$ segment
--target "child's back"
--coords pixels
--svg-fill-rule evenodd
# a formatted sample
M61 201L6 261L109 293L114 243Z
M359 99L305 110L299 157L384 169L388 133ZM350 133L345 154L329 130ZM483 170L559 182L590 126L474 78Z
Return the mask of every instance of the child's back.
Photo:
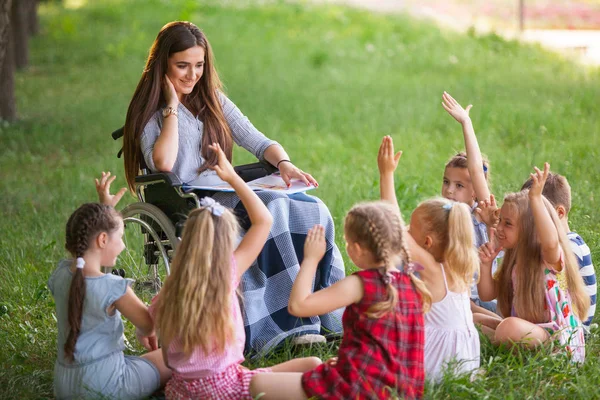
M133 281L110 274L85 278L86 291L81 322L81 328L75 346L72 363L65 359L64 348L69 329L68 312L69 290L73 276L70 268L73 260L62 260L49 279L48 286L55 299L58 330L58 356L55 364L54 381L56 398L77 397L77 393L73 393L74 388L79 388L79 396L87 397L100 395L116 398L135 398L148 396L157 388L160 378L158 371L147 361L142 358L124 356L124 328L119 310L110 311L111 305L124 295ZM125 370L131 368L137 372L137 377L123 385L121 381Z
M440 379L447 364L453 360L458 360L455 371L460 373L472 371L479 367L480 345L478 333L473 322L473 316L471 311L469 291L456 292L449 289L443 264L440 265L446 293L442 300L432 303L431 308L425 315L425 333L426 337L425 352L425 367L428 378L436 380Z
M421 295L417 292L408 275L398 271L393 271L384 276L378 269L367 269L355 273L362 281L364 289L364 296L358 303L347 306L343 318L344 335L338 354L338 361L335 366L325 363L313 370L305 373L302 378L304 388L310 388L310 394L324 399L331 398L331 388L336 387L335 398L354 398L377 399L390 397L390 388L396 388L403 398L413 398L422 396L424 379L423 361L424 339L423 319ZM398 292L398 301L393 311L385 314L379 318L367 317L367 311L374 305L386 300L388 295L384 279L389 279Z

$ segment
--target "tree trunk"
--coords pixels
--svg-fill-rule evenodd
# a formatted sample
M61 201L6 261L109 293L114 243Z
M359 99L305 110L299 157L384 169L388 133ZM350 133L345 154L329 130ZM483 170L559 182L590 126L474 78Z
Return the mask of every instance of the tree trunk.
M0 119L11 121L16 120L16 107L14 95L14 53L12 39L10 22L11 10L11 4L12 0L0 0L0 94Z
M28 12L28 30L30 35L33 36L38 34L40 29L39 23L38 12L38 6L39 0L29 0L30 5L30 9Z
M29 58L28 41L29 37L28 24L28 20L29 0L13 0L12 5L11 17L12 35L14 47L14 57L16 68L21 69L28 65Z

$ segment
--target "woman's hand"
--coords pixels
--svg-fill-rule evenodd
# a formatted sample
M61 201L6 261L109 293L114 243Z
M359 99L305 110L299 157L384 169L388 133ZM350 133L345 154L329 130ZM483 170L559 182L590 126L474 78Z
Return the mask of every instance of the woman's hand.
M380 146L377 160L378 164L379 171L381 175L393 173L396 169L399 161L402 154L402 150L394 154L394 146L392 138L388 135L383 138Z
M487 227L496 227L498 223L499 219L499 210L493 194L491 194L489 200L480 201L476 209L476 213L480 220L485 223Z
M546 162L544 165L544 171L542 171L536 167L534 167L535 173L531 174L532 181L532 185L530 189L528 194L530 198L540 196L542 195L543 189L547 179L549 173L550 165Z
M209 145L209 149L217 153L217 157L218 161L217 165L210 168L215 171L220 178L224 181L231 184L232 180L239 178L233 167L227 158L225 154L218 143L214 143Z
M482 264L491 265L495 259L502 249L502 247L497 245L496 240L495 242L496 228L490 229L490 234L489 241L481 246L480 246L478 251L480 260Z
M317 265L320 260L322 259L325 254L326 250L326 244L324 228L322 225L315 225L309 230L304 246L304 259L301 265Z
M115 207L123 196L127 190L127 188L122 188L114 195L110 195L110 187L112 183L116 178L116 176L111 176L111 172L102 172L101 180L95 179L96 190L98 194L98 198L100 203L108 206Z
M284 161L279 163L279 171L281 176L285 183L288 188L291 184L291 179L298 179L304 182L308 186L313 186L318 187L318 182L309 174L297 168L294 164L289 161Z
M176 108L179 103L179 99L176 91L173 84L168 76L165 74L162 84L162 89L165 100L168 106Z
M463 124L470 120L469 112L473 105L468 105L465 110L451 95L444 91L442 98L443 98L442 106L448 113L460 123Z

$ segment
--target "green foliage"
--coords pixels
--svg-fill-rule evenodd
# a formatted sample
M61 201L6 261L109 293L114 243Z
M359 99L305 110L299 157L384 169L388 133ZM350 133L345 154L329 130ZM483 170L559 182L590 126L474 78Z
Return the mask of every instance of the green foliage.
M444 162L463 146L460 126L440 107L442 90L447 90L464 105L473 102L472 116L481 147L492 162L493 190L497 197L519 188L533 167L549 160L554 171L567 175L574 191L570 225L586 239L596 260L600 260L599 218L596 199L600 197L599 151L600 141L597 101L600 94L600 71L577 66L535 47L504 40L496 35L457 34L402 16L381 16L343 8L269 2L261 7L231 2L108 0L83 2L82 8L64 8L58 1L40 4L42 33L31 41L31 67L17 74L17 100L21 121L12 125L0 124L0 189L2 205L0 212L0 398L51 397L52 370L56 351L56 330L53 299L44 285L57 261L64 256L64 226L70 213L81 203L95 199L93 180L104 169L120 175L115 185L124 185L122 161L115 158L121 144L112 141L109 133L123 124L127 106L140 75L149 48L161 26L174 19L192 20L206 32L216 53L218 69L230 97L260 130L284 145L297 165L313 174L321 184L315 192L328 205L336 223L338 244L343 247L341 230L344 214L354 202L379 198L375 157L382 135L392 135L398 148L404 151L397 175L397 195L406 220L418 202L439 193ZM600 374L600 341L596 333L588 343L587 363L578 369L551 352L515 353L482 344L482 376L470 383L468 378L448 376L440 385L427 387L427 398L597 398L597 378ZM265 360L248 362L253 367L284 361L298 354L288 346ZM326 358L335 354L337 343L300 352ZM251 161L251 155L236 149L236 164Z

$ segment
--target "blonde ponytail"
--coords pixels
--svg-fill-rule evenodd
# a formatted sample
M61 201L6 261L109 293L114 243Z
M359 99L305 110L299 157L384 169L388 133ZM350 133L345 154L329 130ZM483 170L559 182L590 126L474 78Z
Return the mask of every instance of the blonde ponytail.
M448 243L444 252L444 258L447 268L447 273L450 277L451 281L465 286L465 290L469 288L472 284L474 275L479 272L479 259L475 245L471 212L468 206L462 203L454 202L450 203L448 219Z

